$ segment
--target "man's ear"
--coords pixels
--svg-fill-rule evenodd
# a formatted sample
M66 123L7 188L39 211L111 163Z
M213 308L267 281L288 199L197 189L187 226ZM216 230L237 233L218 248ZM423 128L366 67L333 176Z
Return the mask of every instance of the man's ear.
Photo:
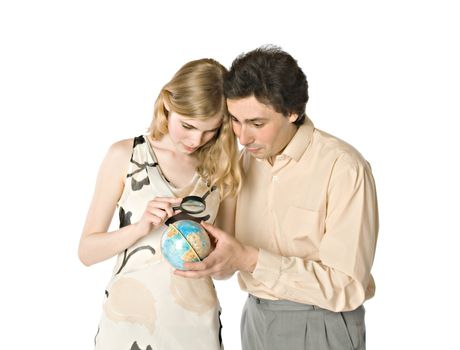
M288 118L288 119L290 123L294 123L298 118L298 114L296 113L291 113Z

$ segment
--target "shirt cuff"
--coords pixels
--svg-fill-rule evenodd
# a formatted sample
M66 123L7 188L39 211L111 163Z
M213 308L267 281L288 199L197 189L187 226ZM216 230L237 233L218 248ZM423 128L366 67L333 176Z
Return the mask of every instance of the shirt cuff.
M278 255L274 254L263 249L259 249L258 259L254 270L252 273L252 277L257 280L261 282L269 288L273 288L279 279L281 274L281 269L282 257Z

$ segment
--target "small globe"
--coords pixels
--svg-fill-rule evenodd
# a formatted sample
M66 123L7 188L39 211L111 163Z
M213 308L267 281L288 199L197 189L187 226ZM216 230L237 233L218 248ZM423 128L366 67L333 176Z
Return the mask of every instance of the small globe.
M161 251L166 260L175 268L181 270L185 270L184 265L185 262L198 262L205 258L209 253L211 249L210 240L204 228L196 222L191 220L179 220L169 225L162 235L161 242Z

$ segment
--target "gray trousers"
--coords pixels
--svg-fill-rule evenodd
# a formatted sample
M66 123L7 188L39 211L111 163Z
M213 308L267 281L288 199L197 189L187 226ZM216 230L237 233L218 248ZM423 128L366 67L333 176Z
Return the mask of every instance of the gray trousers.
M364 317L365 311L363 305L350 312L334 312L310 305L284 300L273 301L259 298L249 295L243 310L241 325L242 349L249 350L365 350L365 324Z

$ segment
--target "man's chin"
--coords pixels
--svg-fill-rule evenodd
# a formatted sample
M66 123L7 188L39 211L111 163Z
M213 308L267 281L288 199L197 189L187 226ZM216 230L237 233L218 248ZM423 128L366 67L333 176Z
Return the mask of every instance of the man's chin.
M258 159L264 159L265 157L265 153L262 148L246 148L246 151L252 156Z

